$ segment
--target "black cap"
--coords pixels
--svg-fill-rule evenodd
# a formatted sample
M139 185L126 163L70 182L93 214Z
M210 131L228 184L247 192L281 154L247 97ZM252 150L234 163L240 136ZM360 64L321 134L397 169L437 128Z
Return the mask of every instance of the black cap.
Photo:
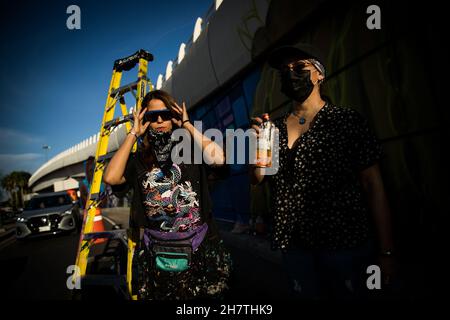
M310 59L312 58L318 60L324 66L324 59L319 49L309 44L304 43L300 43L296 45L291 45L283 46L276 48L270 53L268 61L269 65L275 69L279 69L283 65L294 60Z

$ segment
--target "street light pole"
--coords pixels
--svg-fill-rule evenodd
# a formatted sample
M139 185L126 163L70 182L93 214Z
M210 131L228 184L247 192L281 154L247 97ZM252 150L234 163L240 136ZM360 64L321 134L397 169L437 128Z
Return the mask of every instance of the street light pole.
M48 160L48 150L52 148L51 147L47 145L45 145L42 147L45 151L46 159L46 163Z

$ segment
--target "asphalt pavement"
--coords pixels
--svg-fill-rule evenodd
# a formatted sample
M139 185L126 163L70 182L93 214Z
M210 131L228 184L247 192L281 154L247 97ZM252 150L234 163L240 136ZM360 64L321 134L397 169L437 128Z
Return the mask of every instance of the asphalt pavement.
M72 299L72 291L68 289L66 283L69 275L67 268L74 264L79 237L77 233L70 233L21 241L17 241L14 237L8 237L0 241L0 268L1 298L8 300L68 300ZM234 299L282 299L288 297L288 291L286 285L286 279L279 262L279 255L269 250L269 244L266 239L246 234L234 234L230 232L233 225L219 220L218 225L226 246L230 251L233 259L234 269L229 296ZM103 210L105 229L128 228L128 208L109 208Z

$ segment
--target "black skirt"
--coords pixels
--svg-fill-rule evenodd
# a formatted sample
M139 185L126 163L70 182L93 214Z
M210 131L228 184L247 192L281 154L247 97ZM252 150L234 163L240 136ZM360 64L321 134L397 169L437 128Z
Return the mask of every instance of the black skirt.
M197 250L193 253L190 268L181 272L172 272L162 271L156 268L153 262L154 261L150 250L144 245L142 241L138 242L134 256L135 269L138 275L137 279L138 295L138 300L181 300L204 299L215 299L220 300L229 288L229 281L232 265L230 253L226 249L221 239L217 237L213 238L206 237Z

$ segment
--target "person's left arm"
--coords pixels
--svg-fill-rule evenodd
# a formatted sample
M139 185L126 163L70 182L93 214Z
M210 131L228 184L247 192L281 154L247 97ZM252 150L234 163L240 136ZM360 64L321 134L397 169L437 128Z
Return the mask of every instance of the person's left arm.
M396 265L395 252L392 234L392 229L391 214L381 175L379 165L375 164L359 172L359 178L365 193L369 208L373 217L379 243L379 260L383 276L383 284L391 284L391 279L396 273Z
M347 135L349 142L348 147L355 170L358 174L361 185L365 195L377 235L379 253L378 251L379 260L383 274L384 282L386 284L390 282L390 278L394 275L396 271L394 255L393 231L391 219L391 213L383 183L379 165L382 153L382 147L375 135L370 128L367 121L357 112L351 112L348 120Z
M201 147L205 161L210 165L215 166L221 166L225 164L225 157L223 149L218 144L202 134L201 132L190 123L188 114L186 108L184 101L183 103L183 107L178 106L178 104L175 104L174 109L179 115L182 120L173 120L174 122L177 121L178 126L185 128L190 134L193 138L194 142L197 146Z
M363 170L359 174L359 178L367 199L370 210L374 219L375 224L379 241L380 249L382 253L393 252L393 246L391 218L390 210L381 175L379 165L375 164Z

